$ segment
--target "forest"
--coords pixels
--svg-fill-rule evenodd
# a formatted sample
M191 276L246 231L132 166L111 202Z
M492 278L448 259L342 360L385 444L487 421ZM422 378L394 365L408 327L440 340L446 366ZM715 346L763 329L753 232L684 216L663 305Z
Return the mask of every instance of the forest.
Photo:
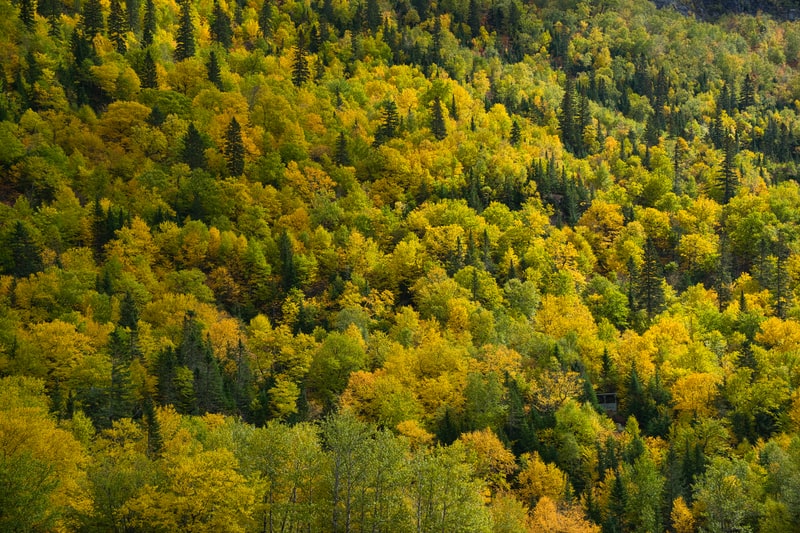
M682 3L686 9L627 0L0 0L0 531L451 533L800 532L800 27L787 1Z

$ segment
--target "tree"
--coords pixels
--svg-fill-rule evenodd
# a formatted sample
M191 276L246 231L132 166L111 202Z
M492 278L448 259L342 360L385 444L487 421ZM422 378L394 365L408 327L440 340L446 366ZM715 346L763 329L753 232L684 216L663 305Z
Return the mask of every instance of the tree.
M108 29L109 37L118 53L123 54L127 51L127 46L125 36L127 29L127 17L119 0L111 0L109 17L108 22Z
M574 80L569 76L567 76L563 97L561 103L561 110L558 118L560 126L562 142L567 150L574 151L579 148L578 138L579 138L578 126L576 122L575 89Z
M212 50L209 55L209 59L207 65L206 65L208 76L209 81L213 83L219 90L223 90L221 75L221 71L216 52Z
M16 277L20 278L29 276L31 274L41 271L43 267L42 260L42 254L40 246L35 240L30 230L27 225L21 221L17 221L9 240L9 244L11 255L11 266L10 273Z
M636 294L639 308L645 310L649 318L652 318L659 309L663 303L664 295L662 285L662 280L658 255L656 247L652 240L648 237L644 247L644 258L641 271L638 277Z
M193 123L191 122L183 139L184 146L182 156L183 161L193 169L200 168L205 168L206 164L206 159L205 155L206 143L202 136Z
M334 158L335 163L340 166L346 166L351 164L347 146L347 140L343 131L339 133L337 138L336 147Z
M373 145L377 147L386 142L397 135L397 129L399 125L399 119L395 102L391 100L387 100L383 106L382 121L375 134L375 139Z
M282 278L284 289L288 290L296 285L298 276L297 268L295 262L292 242L288 232L284 231L281 235L279 241L279 248Z
M722 201L723 205L727 205L735 193L737 182L736 170L734 164L734 159L736 155L736 142L732 135L728 134L724 134L723 147L724 157L722 171L720 178L720 186L722 190Z
M145 7L145 11L143 24L142 45L146 47L152 45L154 36L157 29L156 26L156 17L154 0L146 0Z
M28 31L32 31L34 27L35 23L35 12L33 4L33 0L20 0L19 5L20 12L19 16L20 20L24 25Z
M147 89L157 89L158 87L157 73L156 64L152 56L152 52L148 50L143 60L142 71L140 77L141 87Z
M271 0L264 0L261 8L259 12L258 21L259 30L261 34L265 39L269 37L271 33L272 11Z
M125 8L127 16L127 27L136 34L138 34L140 30L140 0L125 0Z
M240 176L244 173L245 163L245 151L242 137L241 128L235 117L233 117L226 131L225 140L225 146L224 150L227 163L227 167L230 175L236 177Z
M176 37L176 42L175 57L176 61L182 61L195 55L195 37L194 33L195 29L192 17L192 5L190 0L181 0L180 4L179 25Z
M212 20L210 27L211 36L214 41L222 45L227 50L232 45L232 35L231 22L230 18L220 5L219 0L214 1Z
M310 78L310 71L304 41L303 43L301 38L295 47L292 64L292 81L295 86L301 86Z
M437 96L434 100L432 107L431 130L433 133L437 140L443 140L447 135L446 124L445 126L443 107L440 98Z
M521 140L521 130L518 121L514 119L512 126L510 134L509 141L512 146L518 146Z
M367 7L366 8L366 21L369 31L375 33L381 25L381 14L378 0L366 0Z
M85 36L92 40L97 33L102 33L105 27L100 0L87 0L83 7L83 10L81 20Z

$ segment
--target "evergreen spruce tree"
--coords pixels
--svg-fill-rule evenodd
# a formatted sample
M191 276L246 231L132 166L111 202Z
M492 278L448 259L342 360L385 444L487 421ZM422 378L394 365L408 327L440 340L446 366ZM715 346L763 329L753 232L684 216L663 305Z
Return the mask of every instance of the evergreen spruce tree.
M245 163L245 151L242 137L241 128L235 117L233 117L226 131L224 152L227 162L227 167L230 175L235 177L240 176L244 173Z
M284 230L279 239L279 251L281 267L281 272L284 289L287 291L295 286L298 280L298 275L294 259L294 253L291 239L287 232Z
M102 33L105 27L100 0L87 0L83 7L83 10L81 20L84 35L91 41L97 33Z
M648 318L652 318L654 314L658 311L663 303L664 298L660 268L657 251L653 242L648 236L644 248L644 258L641 273L637 285L637 299L641 309L646 311Z
M125 7L127 18L127 27L136 34L138 34L140 30L140 0L125 0Z
M111 0L110 7L110 12L108 22L108 31L110 40L114 45L117 52L121 54L125 54L127 50L125 35L127 31L127 17L119 0Z
M260 32L263 38L268 38L271 34L272 8L271 0L264 0L258 16L258 23Z
M575 88L574 87L574 80L568 76L566 82L564 93L561 104L561 111L559 115L559 120L562 142L567 150L574 151L577 147L577 136L576 113L574 97Z
M194 33L195 29L192 17L192 5L190 0L181 0L180 5L179 25L176 37L175 61L182 61L195 55L195 37Z
M396 137L399 124L399 119L396 105L393 100L389 100L384 103L383 109L382 122L375 134L375 139L373 145L377 147L386 142L390 139Z
M340 166L347 166L351 164L349 153L348 154L347 141L344 133L342 130L337 138L336 148L334 158L336 164Z
M156 65L150 50L148 50L143 60L142 69L140 76L141 87L145 89L158 89L157 72Z
M232 35L231 20L227 13L221 7L218 0L215 0L213 8L212 21L210 25L211 39L222 45L227 50L232 45Z
M9 245L11 256L11 267L10 272L14 277L22 278L41 271L43 267L41 248L34 239L26 224L18 220L15 224L9 240Z
M512 146L518 146L521 140L521 132L519 124L517 120L514 120L512 126L509 140Z
M755 104L755 79L754 74L751 72L744 77L739 103L739 108L742 109L751 106Z
M470 0L468 14L468 23L471 32L471 36L474 38L480 35L480 31L482 23L482 14L477 0Z
M723 205L727 205L735 193L735 189L737 184L737 178L734 160L736 153L736 142L732 135L724 134L723 145L724 158L722 170L720 178L720 187L722 190L722 201Z
M378 0L366 0L366 25L370 32L375 33L381 25L381 14Z
M432 107L431 130L437 140L443 140L447 135L446 124L445 126L443 107L440 98L437 96L434 100Z
M146 0L142 35L142 45L145 47L152 45L154 36L156 31L156 16L154 0Z
M182 159L191 169L205 168L206 164L205 151L207 147L204 139L193 123L191 122L183 139L184 147L182 153Z
M292 65L292 81L295 86L301 86L310 78L310 70L304 42L300 39L295 47Z
M26 28L29 31L33 30L35 23L35 17L34 0L19 0L19 7L20 11L19 16L20 20Z
M449 111L451 119L457 122L459 119L459 114L457 105L456 100L454 95L452 95L451 100L450 106L449 107Z
M147 446L146 451L147 455L151 460L159 457L163 447L163 438L161 432L160 424L156 416L154 405L152 399L148 397L145 400L143 408L143 418L147 431Z
M209 55L209 59L206 65L208 78L219 90L223 90L221 75L221 71L216 52L212 50Z

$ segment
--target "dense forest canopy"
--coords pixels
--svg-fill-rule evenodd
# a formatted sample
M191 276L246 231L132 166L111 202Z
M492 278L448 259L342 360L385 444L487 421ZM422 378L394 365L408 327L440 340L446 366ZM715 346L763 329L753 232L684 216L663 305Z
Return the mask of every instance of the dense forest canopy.
M791 2L692 5L692 14L728 10L711 22L642 1L502 0L0 0L0 531L211 531L454 532L791 531L800 529L800 22L791 21Z

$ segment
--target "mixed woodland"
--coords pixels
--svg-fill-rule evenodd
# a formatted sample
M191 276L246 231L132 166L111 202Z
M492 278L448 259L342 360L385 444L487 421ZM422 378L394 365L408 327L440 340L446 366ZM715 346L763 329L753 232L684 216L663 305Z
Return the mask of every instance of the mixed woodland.
M740 1L734 14L720 1L696 12L624 0L0 0L0 531L235 532L800 532L800 23L779 18L784 1L765 14Z

